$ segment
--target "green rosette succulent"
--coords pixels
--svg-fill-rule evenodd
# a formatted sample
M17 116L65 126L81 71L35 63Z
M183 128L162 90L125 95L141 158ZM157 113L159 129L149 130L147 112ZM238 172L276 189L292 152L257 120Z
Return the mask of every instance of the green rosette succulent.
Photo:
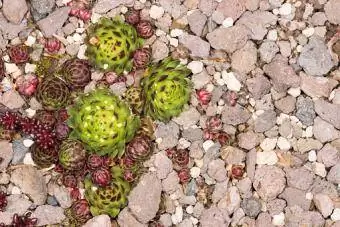
M140 120L137 116L133 115L128 105L123 102L120 98L107 89L103 88L99 88L78 98L75 104L68 112L70 117L68 121L69 126L73 129L71 136L80 140L86 144L89 151L100 155L104 155L108 154L114 157L118 155L119 157L123 155L125 148L125 144L131 140L138 129L140 124Z
M120 210L126 206L128 201L127 197L130 190L130 184L123 179L122 173L122 169L118 167L112 167L111 171L112 173L112 180L109 186L103 187L97 187L91 180L89 176L86 177L84 182L85 186L85 199L89 202L90 206L90 210L93 216L101 215L102 214L106 214L114 218L119 214Z
M63 80L58 77L54 76L51 75L43 79L39 84L37 88L36 95L37 100L41 103L46 110L57 110L63 107L68 103L70 96L70 91L67 85Z
M102 18L98 23L89 28L88 40L87 41L88 45L86 53L91 64L95 65L96 67L105 71L115 71L118 75L126 71L131 71L133 65L131 57L134 51L142 46L144 40L137 36L136 29L132 26L123 22L123 21L117 18L114 19Z
M146 71L141 83L146 101L144 109L144 113L156 120L164 121L164 122L168 121L173 117L178 116L182 112L185 105L189 101L192 88L192 82L187 78L191 72L185 65L181 65L179 61L168 57L159 63L148 68Z
M86 158L86 150L81 142L77 140L72 139L68 139L63 141L60 147L59 156L59 162L64 169L71 171L76 171L80 170L85 166Z

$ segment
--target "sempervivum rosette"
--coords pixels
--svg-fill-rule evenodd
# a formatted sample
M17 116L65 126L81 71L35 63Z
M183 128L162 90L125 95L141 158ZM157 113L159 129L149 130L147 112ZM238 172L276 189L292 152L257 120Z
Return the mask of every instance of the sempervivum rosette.
M86 151L82 143L79 141L72 139L68 139L63 141L60 147L59 156L59 163L60 163L62 167L68 170L73 171L81 170L85 165L86 159Z
M46 149L42 149L42 148L36 145L34 145L30 148L31 150L31 155L33 160L36 165L42 168L46 168L57 162L58 158L58 149L55 147L50 148Z
M134 161L143 161L145 160L151 155L152 151L152 145L151 141L149 137L144 135L138 135L131 140L127 146L126 152L126 156L133 160Z
M77 138L86 144L89 151L101 155L109 154L111 156L121 156L124 152L125 144L131 140L139 126L140 121L138 117L134 116L131 112L130 108L117 96L107 89L101 88L80 97L72 108L69 109L69 113L70 117L68 121L69 126L73 129L71 136Z
M158 64L149 67L144 78L142 79L141 83L145 96L146 101L144 111L148 115L152 117L153 119L163 121L169 121L173 117L178 116L182 112L184 105L188 103L190 97L192 85L190 80L186 77L192 72L185 66L180 64L179 60L174 60L170 58L167 58Z
M88 46L86 52L90 62L97 67L103 70L108 71L115 71L118 75L126 71L131 71L132 67L131 55L134 51L142 46L143 39L139 38L135 28L129 24L125 23L119 19L114 19L102 18L98 23L89 28L89 35Z
M61 79L57 77L53 76L49 76L42 80L42 81L38 86L37 90L36 95L37 100L41 103L46 110L56 110L61 108L65 106L69 100L70 95L70 91L66 83Z
M81 199L76 201L71 205L71 207L65 210L65 214L68 219L69 219L69 226L79 226L83 224L88 220L92 217L91 216L90 207L88 203L85 199Z
M76 89L81 89L85 87L91 80L91 70L90 65L87 60L79 59L70 59L65 62L62 67L62 73L65 80L71 88Z
M130 186L128 182L124 180L122 174L122 170L118 167L113 167L111 170L112 175L112 179L109 185L105 187L97 187L91 180L89 176L85 178L85 197L90 205L90 209L91 213L95 216L103 214L106 214L112 217L116 217L119 214L120 210L126 206L128 200L127 196L130 190Z

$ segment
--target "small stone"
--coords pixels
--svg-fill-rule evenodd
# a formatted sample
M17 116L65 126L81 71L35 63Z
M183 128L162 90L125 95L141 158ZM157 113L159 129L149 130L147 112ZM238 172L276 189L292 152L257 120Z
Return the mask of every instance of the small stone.
M313 125L314 119L316 116L314 108L314 104L311 98L307 97L306 98L302 97L298 97L296 104L297 112L296 111L296 116L304 125L308 126Z
M237 79L234 74L233 72L227 73L226 71L222 71L222 77L229 90L234 91L240 91L242 85L241 84Z
M62 222L65 218L64 211L61 207L57 207L49 205L41 205L43 206L38 206L36 209L32 214L32 218L37 218L38 220L37 225L41 226L45 225L49 225L58 224Z
M317 156L315 150L311 150L308 154L308 160L311 162L315 162L317 160Z
M210 78L206 71L207 70L204 70L200 73L192 75L192 79L191 79L194 85L195 90L196 89L200 89L202 88L210 82Z
M288 114L294 111L295 110L296 100L293 96L288 95L288 96L285 97L279 100L275 101L275 107L280 110L284 113Z
M208 56L209 56L210 48L210 44L199 37L192 35L186 34L182 34L184 35L179 36L179 43L183 44L185 47L191 51L191 56L195 57L199 57L204 58Z
M1 171L5 171L7 167L11 161L13 156L13 153L12 144L8 142L10 141L0 140L0 148L1 146L0 153L0 158L3 160L0 163L0 169Z
M152 5L149 12L151 18L156 19L158 19L162 17L164 13L164 9L161 7L154 5Z
M327 218L332 212L334 208L333 202L329 197L329 196L325 194L319 194L321 193L314 195L313 200L315 205L319 211L320 211L324 218Z
M275 125L276 121L276 112L272 110L267 110L255 119L254 126L254 131L257 132L264 132L270 130Z
M99 227L97 226L104 227L111 227L111 221L109 216L105 214L97 216L96 216L87 221L83 227Z
M154 166L156 167L157 171L157 177L160 179L165 179L170 172L171 172L173 168L172 161L163 153L158 153L155 155L154 162Z
M256 164L261 165L274 165L278 162L278 158L275 152L276 151L265 151L263 152L257 152Z
M265 42L263 42L258 50L260 54L261 59L265 62L268 63L272 62L271 61L279 51L279 47L277 46L275 42L269 41Z
M334 24L340 24L340 16L338 12L340 5L339 1L335 0L331 0L327 2L324 7L324 10L329 21Z
M261 147L263 151L269 151L273 150L276 146L277 142L278 139L276 138L266 138L261 142L260 147Z
M220 154L221 158L225 161L227 165L235 165L243 163L246 157L246 155L244 151L236 147L230 146L223 146L220 150Z
M317 162L314 162L312 167L315 174L320 176L322 177L326 177L327 173L326 168L325 170L325 165L321 163Z
M273 216L272 224L276 226L284 226L285 222L285 216L283 212L280 212L282 213Z
M14 90L11 90L6 92L1 96L0 97L0 103L4 105L10 109L17 109L22 107L25 103L25 102L18 92Z
M340 219L340 208L335 208L331 216L331 219L334 221L339 221Z
M222 111L222 122L228 124L236 126L236 125L244 123L251 117L249 111L243 107L237 104L234 106L224 106L223 110Z
M198 167L192 167L190 170L190 174L192 178L197 178L200 174L200 168Z
M169 49L167 45L163 42L160 40L156 40L152 45L152 56L155 61L158 61L163 59L167 57L169 53Z
M292 5L289 3L286 3L282 4L282 5L279 10L280 15L282 15L286 16L291 14L292 12Z
M200 36L201 35L207 20L207 17L202 13L198 10L195 11L189 15L188 16L188 21L191 31L198 36Z
M49 13L52 11L55 5L55 0L31 0L30 3L31 3L32 11L32 15L35 21L39 20L43 18Z
M227 177L227 170L226 170L224 161L220 159L217 159L212 161L208 164L208 168L207 172L210 177L218 181L219 182L224 181Z
M322 100L318 100L314 101L315 108L315 112L317 113L319 117L333 125L335 128L340 129L340 115L338 114L340 111L340 105L332 104L326 101Z
M332 167L329 171L327 176L327 180L335 184L340 184L340 163L338 163Z
M182 112L178 117L173 118L173 121L180 125L181 125L185 128L188 128L194 125L199 121L200 115L196 108L192 107L191 108L187 110Z
M286 175L288 186L289 186L302 190L308 190L313 183L315 176L313 173L306 168L304 167L301 167L297 168L289 168L284 171L286 171Z
M313 138L309 138L305 139L301 138L297 140L297 148L299 152L303 153L307 152L311 150L318 150L322 148L322 143L320 141L312 139Z
M257 60L257 49L254 43L250 41L248 41L241 49L237 50L232 54L231 59L231 63L232 69L238 72L244 73L248 73L255 68L255 67ZM223 71L222 74L222 78L224 79L223 75ZM228 87L229 89L228 83L226 83Z
M333 166L340 162L340 154L337 149L337 148L329 144L326 144L322 149L318 151L317 156L317 160L325 165L326 168L332 167Z
M234 21L233 18L229 17L225 18L227 19L224 19L222 23L223 27L227 28L233 26Z
M274 29L269 31L268 30L267 39L272 41L276 41L278 37L277 31L278 30Z
M200 222L202 226L202 227L206 227L229 226L229 225L231 221L227 212L214 206L212 206L208 209L203 210L202 214L200 218Z
M256 146L260 143L260 139L256 133L252 131L248 131L248 132L238 134L237 139L238 137L238 143L239 147L249 150L253 149Z
M291 148L291 144L290 143L287 139L283 137L279 137L277 142L277 146L282 150L287 151Z
M175 210L175 215L174 213L171 217L172 223L176 225L180 223L182 221L183 217L183 208L181 206L177 206Z
M248 199L244 199L241 204L241 206L247 216L254 217L254 218L258 216L258 215L261 211L261 207L262 207L260 202L259 199L255 198L250 198Z
M192 72L193 74L197 74L202 72L203 70L203 63L199 61L194 61L190 62L187 66Z
M34 143L34 141L30 139L27 139L23 140L23 145L28 148L32 146Z

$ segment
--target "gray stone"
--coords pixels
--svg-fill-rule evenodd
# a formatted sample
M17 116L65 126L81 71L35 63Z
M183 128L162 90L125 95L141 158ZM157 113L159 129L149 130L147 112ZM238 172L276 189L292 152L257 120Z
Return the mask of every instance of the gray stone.
M147 227L147 225L145 224L143 224L137 221L135 217L128 211L128 208L124 208L119 214L117 221L118 221L119 226L130 227ZM99 226L101 227L101 225L96 225L92 227L96 227Z
M173 167L172 162L164 153L160 152L156 154L155 153L154 160L154 165L156 169L157 175L157 176L159 179L163 179L167 177L170 172L172 171Z
M191 31L198 36L201 36L203 29L207 20L207 17L202 13L198 10L195 11L189 15L188 16L188 21Z
M251 32L249 34L251 35L251 39L256 40L262 40L267 33L268 29L269 26L274 25L276 24L277 20L277 16L267 11L262 11L258 10L254 12L244 12L240 19L236 22L236 26L239 25L243 25L247 27Z
M19 24L21 22L25 15L28 10L28 8L27 4L25 0L3 0L3 4L2 8L3 14L8 20L9 21L15 24Z
M301 208L297 206L292 206L294 207L289 207L284 211L286 211L285 216L285 225L288 226L301 226L306 225L304 226L323 227L325 222L325 221L321 214L317 212L313 211L305 211Z
M275 103L275 107L283 112L283 113L288 114L294 111L296 103L296 101L295 97L289 95L281 99L274 102Z
M314 37L311 37L308 44L304 46L302 50L298 59L298 61L299 65L303 67L304 71L308 74L314 76L321 76L327 74L330 70L333 67L334 63L330 54L327 47L322 39L316 36L312 36Z
M329 196L328 195L319 193L319 194L314 195L313 198L314 203L317 209L320 211L324 218L327 218L332 212L334 207L333 202Z
M162 214L159 219L159 220L164 227L171 227L172 225L171 215L167 213L163 214Z
M47 196L47 190L45 180L41 173L34 167L30 165L26 165L16 168L12 173L10 181L19 187L20 187L21 191L26 194L33 200L34 204L39 205L41 205L45 203Z
M192 142L195 141L199 140L203 138L203 133L202 129L198 128L190 128L188 129L184 129L182 133L182 136L183 138L188 140Z
M222 182L217 182L215 185L213 193L211 194L211 198L213 203L217 203L226 196L226 194L228 190L228 179Z
M67 45L65 49L66 53L72 56L76 56L78 54L80 46L81 45L77 43L74 43Z
M290 137L293 133L293 128L291 123L289 119L285 119L279 127L279 132L281 136L286 138Z
M286 174L288 186L294 187L301 190L308 190L311 186L313 183L315 175L305 167L300 167L295 169L291 168L286 169Z
M191 219L187 218L185 219L180 223L176 226L180 227L193 227L193 225Z
M313 150L318 150L322 148L322 143L320 141L310 138L305 139L303 138L299 138L296 144L297 145L297 149L300 153L304 153Z
M260 137L255 132L251 131L246 131L248 132L238 134L237 136L238 142L239 147L249 150L253 149L255 146L259 145L260 141Z
M97 226L104 227L111 227L111 221L109 216L105 214L97 216L96 216L87 221L83 227L99 227Z
M53 190L52 188L53 194L54 196L60 205L60 207L64 208L69 208L72 204L72 199L69 190L67 188L53 184Z
M248 73L255 68L255 65L257 61L257 49L254 43L250 41L248 41L241 49L237 50L232 54L231 59L231 65L234 70L239 72L242 73Z
M198 112L196 108L192 107L187 110L183 111L178 117L173 118L173 121L182 126L185 128L188 128L194 125L198 122L200 117L200 113Z
M271 215L275 215L279 214L284 211L284 209L286 206L287 205L285 200L281 199L273 199L275 200L268 201L266 206L268 211Z
M22 98L18 92L13 89L13 90L8 91L2 94L2 96L0 96L0 103L4 105L10 109L17 109L22 107L25 103L24 99Z
M331 144L327 143L322 149L317 152L317 161L324 164L326 168L332 167L333 166L340 162L340 153L337 148L332 146Z
M338 9L340 8L340 2L336 0L329 0L325 5L324 10L329 21L334 24L340 24L340 17Z
M314 104L312 99L308 97L305 98L301 96L297 98L296 107L297 110L295 115L304 125L309 126L313 125L314 119L316 116L314 108Z
M178 188L180 186L179 183L179 179L178 174L174 171L173 171L168 174L168 176L163 180L162 181L162 185L163 191L164 191L170 194L170 193L174 193Z
M214 0L200 0L199 4L199 8L202 12L208 16L209 16L215 11L215 7L216 8L218 3Z
M229 226L231 220L230 219L228 215L225 211L218 208L214 206L213 206L208 209L207 209L202 212L202 216L200 218L200 222L202 227L216 227Z
M236 185L238 189L240 194L243 199L252 197L252 183L250 178L248 177L246 177L238 181Z
M254 126L254 131L257 132L263 132L267 131L273 127L276 123L276 115L275 111L271 110L268 110L266 111L255 119Z
M315 111L319 116L319 117L333 125L335 128L340 129L340 115L337 113L340 113L340 105L332 104L324 100L317 100L315 101L314 102L315 107Z
M301 82L301 89L304 93L313 98L318 98L323 97L328 98L334 87L336 87L338 83L337 81L331 78L323 77L318 77L306 75L306 74L301 72L300 74Z
M165 43L160 40L156 40L152 45L152 59L153 57L154 61L158 61L162 60L167 57L169 53L169 49L168 47Z
M306 192L302 190L297 189L292 187L287 187L279 197L280 198L284 199L287 203L287 206L290 207L295 206L295 205L300 207L306 211L310 209L311 205L311 200L306 199Z
M185 33L179 37L179 43L183 44L186 48L190 50L190 53L192 57L198 57L205 58L209 56L210 48L210 44L199 37L198 36L190 35L186 33Z
M245 159L246 155L244 151L236 147L230 146L223 146L220 150L220 154L221 158L225 161L227 165L238 164L242 164Z
M261 198L266 201L276 198L283 190L285 187L286 181L285 177L285 173L279 168L275 166L269 166L265 165L257 168L255 172L255 176L253 184L254 188L258 193Z
M197 159L201 159L203 156L204 151L203 150L203 142L201 141L194 141L189 148L189 153L190 157Z
M216 9L216 11L223 13L224 17L226 18L230 17L235 21L244 13L246 9L245 5L245 1L225 0L221 0Z
M32 214L32 218L37 218L38 220L37 224L38 226L47 225L60 224L65 218L64 211L61 207L57 207L49 205L41 205L43 206L38 206L34 212Z
M253 149L247 153L246 158L246 170L248 177L252 180L254 180L255 174L255 168L257 156L257 153L255 149Z
M260 99L255 101L255 109L257 110L261 110L265 111L270 110L270 111L274 110L274 106L272 100L272 96L271 94L267 94L265 95Z
M270 92L271 84L269 80L265 77L262 75L258 75L252 78L248 79L247 78L246 84L249 91L253 96L255 99L259 99L264 95L269 93Z
M145 224L155 217L159 207L161 195L162 187L161 182L154 173L148 173L143 175L135 188L133 188L128 197L129 198L129 202L128 206L130 210L137 220Z
M7 21L7 20L1 12L0 15L0 30L4 39L12 39L18 37L18 35L19 33L27 28L27 25L23 23L19 24L14 24Z
M248 110L241 106L237 104L234 106L225 106L222 112L222 122L228 124L236 126L236 125L241 124L247 122L247 121L251 116Z
M208 33L206 37L212 47L217 50L224 50L229 53L232 53L237 50L242 48L245 45L249 38L250 34L250 32L245 26L241 25L236 25L228 28L222 27L220 27L209 33Z
M158 138L162 138L162 140L158 145L158 146L160 150L164 150L176 146L178 142L179 131L179 127L175 122L171 121L168 124L160 123L156 129L155 132L155 137Z
M268 64L263 67L264 72L270 77L273 83L273 86L276 91L281 92L285 92L288 88L293 87L298 87L300 83L300 79L296 74L293 68L289 65L288 66L287 58L284 57L280 55L276 55L272 62Z
M26 154L29 150L29 148L25 147L23 143L24 139L25 138L18 140L14 140L12 143L13 153L12 164L17 164L22 163L23 160Z
M227 170L226 170L224 161L220 159L215 159L217 160L212 160L208 165L208 170L207 172L210 177L218 181L219 182L226 180L227 176Z
M269 227L274 227L274 226L271 221L271 217L267 212L263 212L259 214L257 219L256 220L256 227L264 226Z
M116 1L108 0L97 0L93 8L93 12L101 14L103 14L119 6L119 5L123 5L132 6L135 1L136 0L114 0Z
M33 17L36 21L41 19L45 17L48 13L52 12L53 9L55 5L55 0L32 0L30 1L31 5L31 10Z
M0 158L3 160L0 163L0 171L5 171L7 167L11 161L13 157L13 153L12 144L8 142L10 141L0 140L0 148L1 146L0 153Z
M331 182L336 184L340 184L340 163L338 163L332 167L328 173L327 178L327 180Z
M43 19L38 21L37 24L41 30L45 37L49 38L53 36L57 31L57 30L62 28L63 25L66 21L68 17L68 14L70 10L70 7L63 7L56 10L47 17Z
M205 69L200 73L196 74L193 75L191 80L192 80L195 89L200 89L204 87L204 86L210 82L210 77Z
M279 51L279 47L277 46L275 42L271 41L266 41L262 43L259 49L260 56L262 61L267 62L265 63L270 63L271 61Z
M244 199L241 204L241 206L247 216L253 217L257 217L257 216L261 211L261 207L262 207L260 202L259 199L255 198L251 198L247 199Z
M14 213L18 213L19 215L23 215L29 208L32 204L32 202L31 202L22 195L18 194L13 194L15 195L10 195L6 197L7 199L7 205L5 211L9 213L12 213L12 216Z
M314 182L309 191L314 195L319 193L326 194L332 198L334 198L338 197L338 193L337 188L334 183L328 179L322 179L319 177L317 177L314 181ZM338 170L339 172L339 169Z

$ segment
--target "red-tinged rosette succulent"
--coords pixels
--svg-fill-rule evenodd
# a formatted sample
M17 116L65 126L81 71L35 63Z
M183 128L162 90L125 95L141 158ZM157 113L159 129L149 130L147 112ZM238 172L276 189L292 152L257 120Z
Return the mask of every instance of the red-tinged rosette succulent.
M141 21L136 25L136 29L137 31L139 36L145 39L147 39L154 35L154 30L150 22L148 21Z
M87 164L87 166L90 170L94 170L103 166L103 157L96 154L92 154L88 156L86 164Z
M197 97L199 101L202 105L208 105L210 101L212 96L211 93L204 89L199 89L201 90L197 90L196 93Z
M37 132L40 128L39 122L35 119L31 119L27 117L22 117L24 118L20 118L18 125L20 129L21 132L27 135L33 134L37 133Z
M0 81L5 77L5 73L6 71L5 67L4 62L1 55L0 56Z
M107 168L110 168L116 165L117 164L115 158L112 157L108 155L107 156L103 156L103 166Z
M166 154L171 160L173 158L177 150L174 146L173 148L170 148L166 150Z
M221 118L218 116L212 116L207 119L206 124L207 129L208 129L213 132L217 132L217 131L221 130L223 125L222 124Z
M83 89L91 80L91 70L90 65L87 60L79 59L71 59L66 61L63 65L62 74L69 86L70 86L74 89Z
M65 215L70 219L71 223L76 225L77 226L83 224L92 217L90 210L90 207L88 203L85 199L81 199L79 200L74 202L71 207L65 210Z
M140 11L133 9L129 9L127 13L125 15L125 21L130 24L133 25L135 25L139 23L140 21Z
M182 183L187 183L190 179L191 178L190 174L190 170L188 168L184 168L178 171L178 175L180 182L180 183L184 184Z
M81 194L79 188L71 188L70 193L70 197L71 195L72 200L77 200L81 199Z
M27 96L32 96L35 92L37 88L39 82L38 78L34 75L32 74L28 74L30 75L21 76L17 78L15 84L19 93L22 95Z
M0 191L0 211L2 211L2 213L5 209L7 205L7 200L6 193L2 191Z
M93 183L94 183L99 186L102 187L108 186L111 182L112 177L111 174L110 170L106 168L101 168L96 170L91 174L91 175Z
M189 153L187 150L183 149L178 149L175 153L172 159L172 160L174 164L174 168L177 169L181 169L188 166L190 160Z
M55 147L54 147L47 149L43 149L38 146L35 144L29 149L31 149L31 153L32 159L36 165L40 167L41 168L46 168L51 166L51 165L56 163L58 159L58 149Z
M60 140L66 139L68 136L70 132L70 129L66 123L62 122L58 122L55 126L55 130L56 138Z
M222 146L228 143L230 139L230 137L226 132L222 131L219 132L214 135L214 140L220 143Z
M90 10L86 9L80 9L78 13L78 17L85 22L91 19L92 14Z
M215 134L217 133L212 132L208 129L207 128L203 130L203 138L206 140L214 140L216 136Z
M138 135L132 139L127 146L126 151L126 156L133 160L138 161L143 161L147 159L151 155L152 151L152 147L151 141L149 137L144 135Z
M25 63L29 61L29 50L27 46L23 45L17 45L9 48L9 52L8 53L12 62L13 62L16 64Z
M57 113L57 121L62 122L66 122L69 116L67 110L65 109L60 109Z
M129 169L125 169L123 173L123 177L126 181L130 183L134 182L137 178L137 177L136 173L132 170Z
M118 75L114 72L110 72L112 71L108 72L107 72L104 74L105 80L109 85L111 85L115 83L117 78L118 78Z
M6 112L1 116L0 117L0 124L4 129L9 130L15 130L18 124L19 116L15 113L10 112Z
M133 55L133 64L136 69L141 69L146 68L146 67L150 62L151 57L151 53L149 49L147 48L141 48L136 50Z
M27 212L27 213L21 216L20 217L17 213L13 216L11 225L9 226L22 227L32 227L36 226L38 219L36 218L31 218L31 212Z
M231 169L231 177L235 179L242 179L243 177L244 171L245 173L244 168L244 166L242 165L233 165Z
M37 112L35 118L36 116L36 120L37 119L42 123L49 126L49 127L53 127L55 125L56 121L56 119L53 112L45 110L40 110L38 111Z
M62 181L64 186L70 188L76 188L77 186L77 177L76 179L75 175L71 174L65 174L64 176L63 174Z
M54 38L49 38L51 39L47 39L44 45L45 50L50 53L56 53L60 50L61 46L61 42L58 39Z
M56 137L54 133L51 130L47 129L43 128L45 129L41 129L33 136L35 136L35 140L38 146L43 149L48 149L53 148L56 144Z

